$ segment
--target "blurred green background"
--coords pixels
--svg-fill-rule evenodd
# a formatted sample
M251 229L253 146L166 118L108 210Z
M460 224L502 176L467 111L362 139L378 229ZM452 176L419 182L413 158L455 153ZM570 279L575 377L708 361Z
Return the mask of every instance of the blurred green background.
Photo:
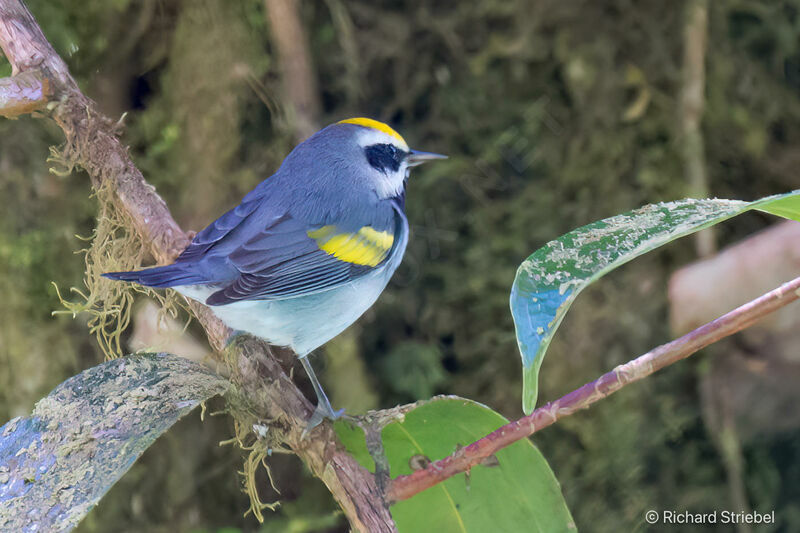
M520 417L520 365L507 298L517 265L538 246L577 226L649 203L700 194L748 200L797 188L800 152L800 0L698 2L553 0L423 1L329 0L297 4L313 84L308 114L294 112L275 32L264 0L73 0L61 2L30 0L28 5L84 90L114 121L127 111L123 138L136 162L184 228L200 230L274 170L302 133L302 117L321 125L352 116L369 116L391 123L415 148L449 154L450 159L414 172L406 206L413 230L407 257L385 294L357 325L327 347L318 364L335 405L356 412L447 393L473 398L512 418ZM675 366L537 434L534 440L549 460L582 531L641 531L646 509L729 510L742 501L761 512L775 510L779 523L758 531L800 531L800 428L795 424L721 439L700 386L712 367L709 352ZM97 209L83 172L61 177L48 172L48 147L62 142L60 131L49 121L28 117L0 124L0 421L28 413L35 401L67 377L103 359L82 318L50 314L61 307L53 287L82 287L84 242L74 236L91 234ZM279 496L261 479L262 500L283 502L262 524L242 515L249 503L241 490L241 450L217 444L233 434L228 418L190 416L159 440L87 518L79 531L346 531L327 491L291 456L271 460ZM551 400L671 337L666 284L671 272L697 258L696 242L687 238L622 269L582 294L557 335L541 373L540 401ZM689 132L681 99L687 81L684 51L695 9L706 11L705 102L700 131ZM734 242L774 221L753 213L720 227L714 237L720 247ZM699 162L704 180L693 181L686 169ZM0 59L0 75L9 75L9 65ZM716 347L718 358L736 346ZM723 452L733 438L735 454Z

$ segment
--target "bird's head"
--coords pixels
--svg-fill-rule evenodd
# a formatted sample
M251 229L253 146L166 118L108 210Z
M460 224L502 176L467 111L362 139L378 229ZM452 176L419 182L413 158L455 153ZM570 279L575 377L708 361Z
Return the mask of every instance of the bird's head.
M387 124L368 118L350 118L333 124L318 132L299 146L297 151L308 154L315 153L317 163L328 163L329 168L335 167L339 171L344 171L347 177L339 176L339 179L353 179L369 185L380 198L393 198L402 194L410 168L430 160L447 158L443 155L410 149L404 138Z
M377 186L376 191L380 197L390 197L397 196L402 191L405 181L409 175L410 168L430 160L447 158L443 155L410 149L403 137L388 125L373 119L358 117L340 121L332 126L346 131L350 134L362 153L363 160L369 167L369 171L373 176Z

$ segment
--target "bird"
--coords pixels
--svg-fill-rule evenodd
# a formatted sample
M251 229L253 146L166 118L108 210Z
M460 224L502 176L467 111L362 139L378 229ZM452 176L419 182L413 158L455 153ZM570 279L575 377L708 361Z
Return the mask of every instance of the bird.
M103 277L158 288L170 288L187 297L207 305L220 320L236 332L248 333L275 345L291 348L299 358L317 395L317 406L308 423L307 432L326 418L336 420L344 412L334 410L310 363L309 355L355 322L377 300L403 259L409 237L409 224L405 212L406 189L411 168L431 160L444 159L444 155L410 149L404 138L387 124L370 118L356 117L329 124L296 146L284 159L278 170L245 195L240 204L228 211L198 233L172 264L133 271L104 273Z

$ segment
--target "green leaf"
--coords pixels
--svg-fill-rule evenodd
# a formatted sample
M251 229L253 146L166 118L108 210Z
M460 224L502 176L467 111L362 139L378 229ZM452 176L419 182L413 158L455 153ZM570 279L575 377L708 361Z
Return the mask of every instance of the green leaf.
M545 354L554 334L574 300L585 287L612 270L641 255L681 237L691 234L749 210L755 209L800 221L800 190L787 194L768 197L754 202L723 200L687 200L649 205L633 211L586 225L562 236L537 250L522 263L517 272L511 291L510 304L523 365L523 410L529 415L536 405L538 390L538 373Z
M65 381L36 405L30 417L12 419L0 429L0 531L67 531L74 527L156 438L201 402L226 390L227 382L203 366L183 358L166 354L145 354L112 360L87 370Z
M355 425L351 425L342 418L333 425L339 439L346 448L350 454L354 456L361 466L373 473L375 472L375 465L367 447L365 435L363 429Z
M524 439L496 453L495 466L480 465L473 468L467 480L466 474L460 474L414 496L408 500L395 503L390 510L400 532L434 531L439 532L475 532L498 531L552 532L575 531L575 525L561 493L560 487L545 459L529 439ZM460 445L466 446L508 422L503 416L476 402L454 397L439 397L420 404L401 418L384 426L380 434L391 477L412 473L412 464L423 464L426 459L435 460L449 455ZM352 440L353 432L344 443L362 464L372 463L362 456L366 453L365 443Z

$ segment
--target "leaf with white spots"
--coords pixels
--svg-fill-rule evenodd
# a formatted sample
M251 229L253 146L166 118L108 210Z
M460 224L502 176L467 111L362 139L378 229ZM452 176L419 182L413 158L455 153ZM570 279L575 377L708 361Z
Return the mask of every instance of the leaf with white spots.
M29 417L13 419L0 428L0 531L70 531L154 441L178 420L203 401L226 390L227 382L203 366L183 358L166 354L146 354L115 359L89 369L65 381L38 403Z
M674 240L711 226L747 211L755 209L800 221L800 190L790 193L768 197L754 202L727 200L686 200L649 205L633 211L589 224L566 234L538 249L520 265L512 287L510 303L523 365L523 408L526 414L532 412L537 401L539 369L554 334L575 299L584 288L607 273L635 258Z

